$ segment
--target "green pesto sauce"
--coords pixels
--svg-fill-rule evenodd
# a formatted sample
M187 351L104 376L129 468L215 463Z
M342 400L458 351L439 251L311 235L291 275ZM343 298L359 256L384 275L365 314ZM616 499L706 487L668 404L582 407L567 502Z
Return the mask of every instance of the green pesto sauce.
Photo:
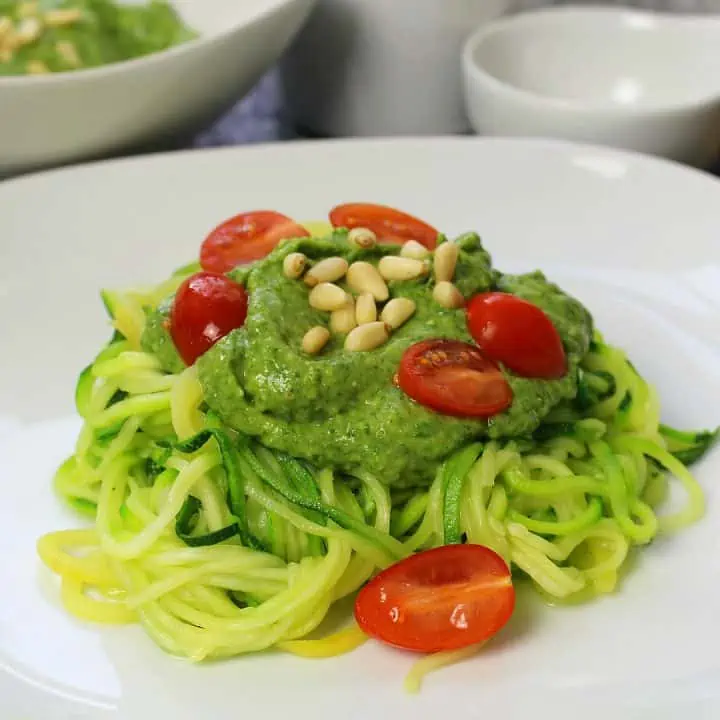
M341 254L350 262L360 259L375 261L382 255L398 253L398 246L383 245L365 252L348 245L344 231L327 238L295 240L284 244L264 260L237 272L234 277L245 284L251 298L246 324L223 339L198 361L199 376L208 405L231 427L257 437L265 444L320 465L351 471L360 469L373 473L388 485L429 484L443 458L473 439L528 436L555 405L576 395L578 363L587 351L592 333L592 319L583 306L546 280L540 272L518 276L502 275L492 269L490 258L475 234L460 237L461 253L454 281L466 298L491 288L513 293L541 306L557 327L568 353L569 371L563 379L546 381L521 378L504 371L513 392L513 403L507 411L486 421L442 416L414 402L392 383L403 352L412 344L430 338L450 338L471 342L464 310L444 310L432 299L433 279L390 284L391 297L410 297L417 303L417 313L379 349L361 354L343 350L344 336L334 336L319 356L309 357L301 351L302 338L310 327L328 324L328 315L309 308L307 287L301 281L285 279L282 270L283 257L292 252L301 252L314 260ZM159 355L168 369L176 370L182 365L162 323L166 308L150 316L143 346Z
M15 0L0 0L0 18L9 18L17 31L28 18L38 19L41 28L38 37L33 41L14 48L10 56L0 53L0 75L23 75L31 72L31 63L41 63L47 72L61 72L101 66L155 53L195 38L197 34L185 26L173 8L163 0L152 0L144 4L121 4L106 0L39 0L35 2L19 2ZM44 21L45 13L78 8L82 14L79 20L56 28ZM0 52L8 37L5 33L0 41ZM28 6L37 10L29 14Z
M145 351L156 355L165 370L172 373L178 373L185 369L185 364L181 358L167 329L167 323L170 308L169 304L155 309L145 308L146 318L146 325L141 340L141 345Z

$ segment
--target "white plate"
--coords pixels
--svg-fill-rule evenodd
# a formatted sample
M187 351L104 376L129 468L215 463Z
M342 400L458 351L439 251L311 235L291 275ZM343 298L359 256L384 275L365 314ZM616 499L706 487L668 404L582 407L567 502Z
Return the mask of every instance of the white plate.
M503 640L475 659L430 676L420 698L405 696L400 683L413 658L373 644L338 660L312 662L272 654L199 667L163 655L138 628L102 629L72 621L60 608L54 583L37 561L33 545L41 533L77 522L50 493L52 469L71 451L78 424L73 416L72 393L77 373L108 336L97 288L157 280L195 255L205 232L220 220L244 208L275 207L298 218L321 217L333 204L354 199L385 202L414 212L450 233L477 227L502 269L542 269L588 304L609 339L627 348L642 372L660 388L666 421L683 426L713 426L720 419L720 184L708 176L644 157L550 142L450 139L443 140L322 143L173 155L95 165L26 178L0 185L0 414L2 473L0 520L0 694L3 720L107 719L141 720L249 717L333 720L340 718L531 718L538 719L720 718L720 487L720 454L717 450L696 469L710 502L707 518L689 531L648 548L618 594L585 607L550 610L534 599L521 609Z

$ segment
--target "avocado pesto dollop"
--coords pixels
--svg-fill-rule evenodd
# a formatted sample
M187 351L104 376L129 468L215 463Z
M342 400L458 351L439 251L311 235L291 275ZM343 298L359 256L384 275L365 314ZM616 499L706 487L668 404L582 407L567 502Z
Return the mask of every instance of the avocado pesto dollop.
M164 0L150 0L145 3L124 4L106 0L0 0L0 75L40 74L71 71L114 63L158 52L196 37L195 33L185 26L172 6Z
M196 362L207 405L231 427L258 438L263 443L309 461L319 467L329 466L343 470L371 472L387 485L426 485L432 480L442 459L473 439L529 436L558 403L576 396L578 364L589 348L593 322L587 310L538 272L524 275L504 275L492 269L491 260L475 233L456 239L461 248L453 282L466 298L492 289L512 293L537 305L549 316L559 333L567 353L568 371L560 380L525 379L501 369L513 392L513 404L505 411L487 420L458 418L439 414L414 402L395 385L394 378L405 349L417 342L437 338L471 341L464 309L444 309L434 299L432 274L418 280L389 283L391 297L408 297L416 303L416 313L382 346L369 352L349 352L343 348L344 336L334 335L318 356L304 354L301 340L310 327L328 324L328 314L313 309L308 302L308 287L300 280L287 279L283 273L283 259L291 253L301 252L313 262L338 255L351 263L361 259L375 264L383 255L398 255L399 245L380 245L364 251L348 243L346 232L339 231L328 237L287 240L266 258L230 274L246 287L250 300L245 325L226 336ZM164 324L168 306L150 312L142 344L157 355L168 370L177 371L182 365Z

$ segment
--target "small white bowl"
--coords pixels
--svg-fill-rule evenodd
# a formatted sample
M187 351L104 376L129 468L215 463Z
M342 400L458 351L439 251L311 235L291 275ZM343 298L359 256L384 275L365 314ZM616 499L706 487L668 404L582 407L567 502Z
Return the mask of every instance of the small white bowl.
M720 144L720 26L717 19L688 16L684 17L606 8L559 8L526 13L504 18L481 27L466 43L463 56L464 88L469 119L477 134L554 137L601 144L648 153L703 167L716 160Z
M280 56L307 16L315 0L171 0L183 20L200 35L198 39L153 55L92 69L41 76L0 77L0 175L108 154L154 142L159 142L194 132L217 117L239 99Z

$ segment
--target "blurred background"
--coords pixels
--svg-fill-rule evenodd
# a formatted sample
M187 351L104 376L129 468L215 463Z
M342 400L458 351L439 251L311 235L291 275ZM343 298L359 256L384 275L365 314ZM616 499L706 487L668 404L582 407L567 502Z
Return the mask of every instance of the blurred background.
M653 154L704 168L714 165L720 146L720 0L650 0L591 2L579 0L247 0L31 0L0 0L0 177L84 160L174 149L223 146L305 138L467 134L550 137L606 145ZM136 54L112 55L131 40L141 44L154 37L159 45ZM617 10L625 7L660 12L642 16Z
M286 112L283 94L277 71L272 70L245 99L240 101L229 113L211 127L204 131L194 140L194 145L201 147L272 141L306 136L306 132L296 127ZM606 5L646 9L664 12L687 13L720 13L720 0L606 0L602 2L597 0L515 0L513 9L517 11L530 10L552 6L591 6Z

